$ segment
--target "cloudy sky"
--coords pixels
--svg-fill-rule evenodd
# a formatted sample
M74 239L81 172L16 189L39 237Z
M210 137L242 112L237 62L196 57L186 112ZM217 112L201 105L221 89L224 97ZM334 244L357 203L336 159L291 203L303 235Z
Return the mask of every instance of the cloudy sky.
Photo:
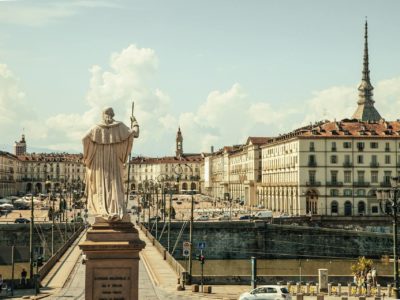
M0 0L0 150L11 151L13 143L25 132L28 143L28 151L58 151L81 152L81 136L95 123L99 121L101 109L106 106L114 107L116 119L129 123L131 101L135 100L135 114L141 126L141 136L134 144L134 154L161 156L174 154L176 130L180 125L184 138L184 151L189 152L208 151L213 144L215 148L245 142L247 136L270 136L289 131L299 126L324 119L340 119L351 116L356 108L357 86L361 78L364 20L368 15L371 77L375 90L376 107L385 118L391 120L400 118L400 30L400 1L310 1L226 0L172 1L118 1L96 0L8 1Z

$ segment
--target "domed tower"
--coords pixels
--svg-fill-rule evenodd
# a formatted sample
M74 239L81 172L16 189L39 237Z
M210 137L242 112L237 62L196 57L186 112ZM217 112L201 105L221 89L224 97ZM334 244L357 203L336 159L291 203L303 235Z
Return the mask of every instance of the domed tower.
M179 128L176 137L176 157L181 157L183 154L183 138L180 127Z

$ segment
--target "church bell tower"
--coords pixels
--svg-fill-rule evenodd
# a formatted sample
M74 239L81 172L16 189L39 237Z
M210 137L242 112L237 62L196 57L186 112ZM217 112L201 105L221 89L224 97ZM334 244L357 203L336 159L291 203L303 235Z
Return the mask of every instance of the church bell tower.
M179 128L176 137L176 157L181 157L183 154L183 139L180 127Z

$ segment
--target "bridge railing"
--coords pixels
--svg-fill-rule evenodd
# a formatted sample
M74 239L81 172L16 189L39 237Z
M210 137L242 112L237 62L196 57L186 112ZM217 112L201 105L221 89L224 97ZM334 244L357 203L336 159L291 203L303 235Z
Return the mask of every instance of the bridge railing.
M77 228L74 234L70 236L70 237L65 243L65 244L56 251L53 256L50 257L39 270L38 272L39 278L40 280L44 278L54 266L66 251L69 248L82 232L85 228L85 225L82 223L80 227Z
M163 257L163 259L167 261L167 262L173 269L178 277L181 277L183 272L186 272L186 269L177 261L175 259L164 247L150 232L143 224L139 224L140 228L147 238L149 238L152 243Z

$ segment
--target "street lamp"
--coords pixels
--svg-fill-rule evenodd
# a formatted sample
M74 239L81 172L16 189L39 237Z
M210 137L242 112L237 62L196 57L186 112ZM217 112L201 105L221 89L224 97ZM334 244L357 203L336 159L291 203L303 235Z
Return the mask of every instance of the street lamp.
M230 207L230 220L232 220L232 199L233 201L232 197L231 197L229 192L225 193L224 194L224 200L229 201Z
M399 282L398 260L397 247L397 221L399 210L399 204L398 202L400 194L400 187L399 185L400 177L395 177L390 179L391 189L377 189L376 194L380 206L381 212L382 212L388 215L392 218L393 226L393 245L394 267L394 282L395 286L394 289L395 299L400 299Z

